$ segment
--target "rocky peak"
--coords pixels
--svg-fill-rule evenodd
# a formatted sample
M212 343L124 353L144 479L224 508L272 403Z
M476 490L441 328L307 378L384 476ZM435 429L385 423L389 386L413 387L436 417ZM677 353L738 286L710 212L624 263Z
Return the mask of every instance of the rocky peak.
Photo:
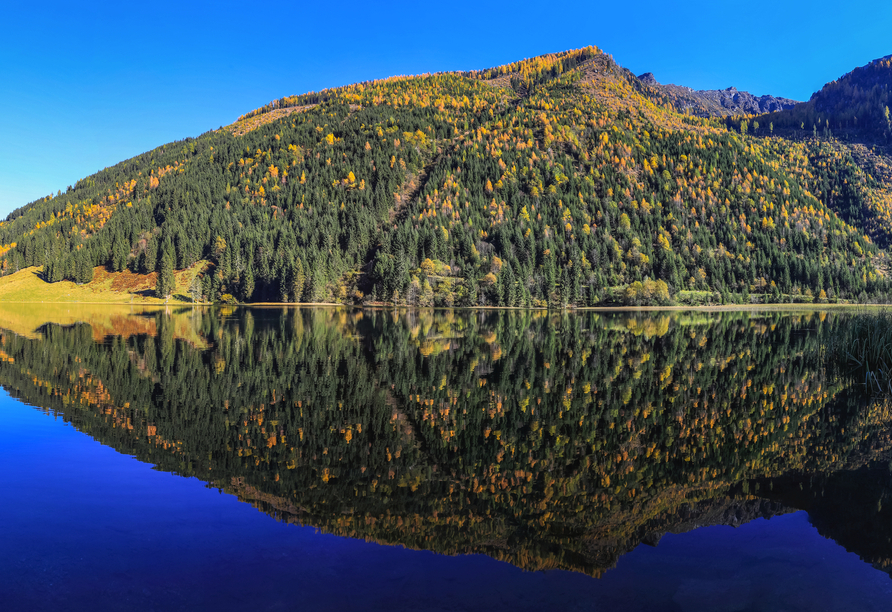
M652 72L647 72L642 74L637 77L640 81L648 85L655 86L659 84Z
M706 117L742 114L759 114L789 108L798 103L793 100L768 95L758 96L739 90L733 86L719 90L694 90L688 87L669 84L663 85L658 82L652 73L648 72L638 76L639 81L660 91L673 105L678 111Z

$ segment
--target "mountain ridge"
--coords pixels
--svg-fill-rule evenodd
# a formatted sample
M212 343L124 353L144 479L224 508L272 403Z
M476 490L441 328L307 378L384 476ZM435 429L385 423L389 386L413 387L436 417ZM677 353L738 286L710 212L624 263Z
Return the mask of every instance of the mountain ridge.
M671 97L677 110L683 113L687 112L706 117L717 117L740 114L761 114L791 108L800 102L791 99L769 95L757 96L745 91L739 91L735 86L717 90L696 90L690 87L671 84L660 84L652 73L648 72L638 76L638 79L650 86L663 90Z
M45 282L91 282L94 268L157 275L157 295L171 295L174 272L207 261L192 293L205 301L288 301L403 304L417 306L567 306L885 299L889 289L882 239L889 224L881 210L888 184L847 161L827 165L819 149L831 141L770 138L752 116L700 117L678 111L676 93L642 81L595 46L527 59L487 70L389 78L283 98L242 116L232 126L157 148L79 181L67 193L41 199L11 213L0 225L0 274L40 265Z
M834 134L845 139L854 139L866 144L888 146L892 141L892 118L887 110L892 103L892 54L869 62L826 84L812 95L809 100L772 116L772 120L777 127L828 136Z

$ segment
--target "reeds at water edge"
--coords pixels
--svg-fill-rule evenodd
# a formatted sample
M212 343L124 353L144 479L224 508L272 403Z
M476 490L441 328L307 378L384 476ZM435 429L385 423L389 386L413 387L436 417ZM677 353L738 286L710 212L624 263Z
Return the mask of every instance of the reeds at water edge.
M829 355L841 374L854 377L856 384L863 384L866 392L872 395L892 395L892 310L862 312L856 315L840 329L837 336L831 341Z

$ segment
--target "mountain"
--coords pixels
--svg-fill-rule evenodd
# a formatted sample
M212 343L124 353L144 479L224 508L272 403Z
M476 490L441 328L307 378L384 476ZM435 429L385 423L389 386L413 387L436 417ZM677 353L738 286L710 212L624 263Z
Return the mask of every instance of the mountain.
M668 84L664 85L660 84L652 73L648 72L637 77L641 82L659 91L672 101L673 106L681 113L687 113L703 117L719 117L727 115L746 114L744 115L761 114L791 108L799 102L789 99L768 95L756 96L747 92L742 92L733 87L722 90L695 90L689 87Z
M814 134L831 135L847 139L855 139L873 144L892 145L892 117L889 109L892 104L892 54L872 61L827 84L806 102L771 117L777 128Z
M785 110L755 117L730 119L728 124L739 131L741 120L749 120L755 125L769 126L770 132L800 143L811 165L827 170L818 182L816 195L838 213L842 219L863 229L876 244L885 249L892 245L892 120L889 109L892 104L892 55L870 62L827 84L807 101Z
M681 114L671 93L641 81L594 46L478 71L391 78L280 99L245 115L230 126L152 150L79 181L73 187L12 212L0 225L0 273L11 274L35 265L46 283L90 283L99 265L111 273L153 274L160 297L176 292L174 270L199 269L188 292L207 301L288 301L430 305L552 306L884 299L889 291L885 250L876 241L890 225L880 213L867 214L877 176L841 160L816 157L807 142L765 137L756 120L749 132L743 115L719 119Z

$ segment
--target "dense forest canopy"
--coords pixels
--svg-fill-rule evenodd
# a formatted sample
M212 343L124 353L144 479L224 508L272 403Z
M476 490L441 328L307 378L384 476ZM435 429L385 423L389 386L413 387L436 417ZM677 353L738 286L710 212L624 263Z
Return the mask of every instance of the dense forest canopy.
M831 128L784 139L773 135L800 107L759 118L708 119L678 113L673 99L633 76L594 46L479 71L392 78L281 99L245 115L231 126L164 146L104 170L59 193L18 209L0 224L0 270L4 274L39 265L46 282L90 282L95 267L158 274L158 296L172 293L174 270L201 265L194 298L205 300L389 303L428 306L565 306L770 301L885 300L889 292L886 249L892 230L892 174L884 156L833 139ZM887 61L861 70L880 71L865 104L876 106L889 82ZM880 115L865 113L862 118L882 127Z

